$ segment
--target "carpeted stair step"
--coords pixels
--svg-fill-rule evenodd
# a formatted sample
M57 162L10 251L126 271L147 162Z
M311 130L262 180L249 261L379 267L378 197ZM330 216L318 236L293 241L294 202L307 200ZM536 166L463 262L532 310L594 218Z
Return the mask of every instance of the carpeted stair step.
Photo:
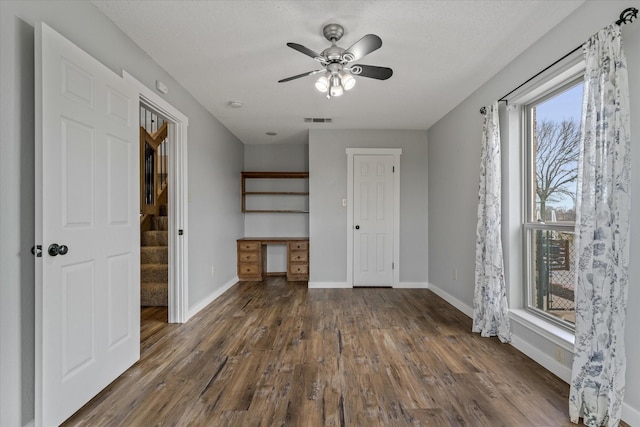
M141 241L142 246L168 246L168 231L151 230L153 231L144 231L142 234L142 243Z
M154 216L152 219L152 229L155 230L167 231L168 229L168 217L166 216Z
M168 264L168 246L141 246L141 264Z
M141 238L140 258L141 264L140 268L141 278L141 306L168 306L168 218L166 215L166 205L160 205L160 216L153 217L151 221L151 230L142 232Z
M168 264L141 264L141 282L146 283L159 282L168 283Z
M141 283L141 306L168 306L168 286L166 282L164 283L151 282L149 283Z

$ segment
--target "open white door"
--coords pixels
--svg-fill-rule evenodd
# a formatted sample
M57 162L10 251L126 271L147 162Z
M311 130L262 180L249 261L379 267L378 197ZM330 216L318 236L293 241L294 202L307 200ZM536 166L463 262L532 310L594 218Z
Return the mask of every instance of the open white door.
M36 259L36 426L46 426L60 424L139 359L139 273L138 120L138 92L133 86L42 22L36 29L36 242L42 248L42 256Z

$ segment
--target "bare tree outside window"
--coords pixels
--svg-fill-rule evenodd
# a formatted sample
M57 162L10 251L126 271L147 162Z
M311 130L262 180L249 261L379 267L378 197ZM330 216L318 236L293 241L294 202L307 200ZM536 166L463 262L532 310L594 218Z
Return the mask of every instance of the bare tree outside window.
M578 163L581 133L581 101L582 83L577 83L528 106L531 120L529 147L532 158L529 172L529 213L526 225L528 240L528 254L532 275L528 283L529 307L572 325L575 321L574 300L575 260L574 229L576 206Z
M535 174L536 200L541 220L545 222L568 221L575 221L575 213L577 169L577 162L579 153L580 133L580 122L572 118L568 120L555 121L544 119L536 123L535 137L536 163ZM553 211L559 210L562 215L561 219L557 218L559 212L555 212L556 219Z

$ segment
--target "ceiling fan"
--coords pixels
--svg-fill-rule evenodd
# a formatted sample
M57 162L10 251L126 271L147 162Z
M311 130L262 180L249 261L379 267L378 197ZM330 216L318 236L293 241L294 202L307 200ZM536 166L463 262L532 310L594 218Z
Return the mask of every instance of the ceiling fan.
M367 34L346 50L336 45L344 33L344 28L338 24L329 24L324 27L323 32L324 37L331 42L331 46L318 53L300 44L294 43L287 43L288 46L318 61L325 68L289 77L278 81L280 83L286 82L307 76L323 73L315 84L316 89L327 94L327 98L342 95L345 90L350 90L356 83L354 76L361 76L381 80L385 80L391 77L394 71L390 68L360 64L349 64L359 60L368 54L380 48L383 42L377 35Z

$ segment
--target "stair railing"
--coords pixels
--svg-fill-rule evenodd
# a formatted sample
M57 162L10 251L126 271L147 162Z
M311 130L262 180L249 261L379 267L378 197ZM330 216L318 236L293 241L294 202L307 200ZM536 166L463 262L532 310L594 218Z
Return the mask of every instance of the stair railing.
M150 134L144 127L140 127L140 180L141 214L143 217L146 215L158 216L160 204L165 203L163 200L166 196L168 172L166 145L165 141L168 134L168 123L165 122L158 130Z

